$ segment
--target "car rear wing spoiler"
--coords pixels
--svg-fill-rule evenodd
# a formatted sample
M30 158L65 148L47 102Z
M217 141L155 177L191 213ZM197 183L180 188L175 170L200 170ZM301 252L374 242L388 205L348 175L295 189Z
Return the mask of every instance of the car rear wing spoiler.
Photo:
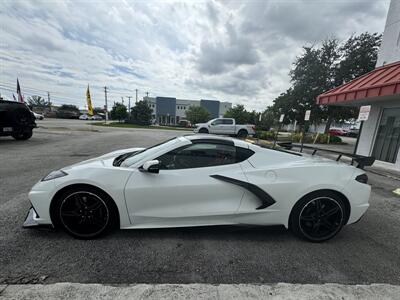
M312 154L310 155L315 155L318 151L323 152L331 153L332 154L337 155L336 161L338 161L343 157L347 157L351 158L351 164L352 166L355 161L357 164L357 168L364 169L365 166L372 166L375 161L375 157L371 156L365 156L354 154L343 152L333 150L325 149L309 146L302 145L289 142L284 142L280 143L276 143L281 147L285 149L290 150L294 148L300 148L300 153L304 149L312 150Z

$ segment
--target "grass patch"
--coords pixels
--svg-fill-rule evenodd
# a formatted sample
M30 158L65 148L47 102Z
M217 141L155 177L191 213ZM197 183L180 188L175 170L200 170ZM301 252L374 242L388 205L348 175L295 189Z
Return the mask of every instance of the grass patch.
M148 129L152 129L171 130L190 131L193 129L189 128L174 127L166 126L145 126L127 123L112 122L107 124L106 124L102 122L97 122L95 123L90 123L90 125L108 127L127 128L131 128Z

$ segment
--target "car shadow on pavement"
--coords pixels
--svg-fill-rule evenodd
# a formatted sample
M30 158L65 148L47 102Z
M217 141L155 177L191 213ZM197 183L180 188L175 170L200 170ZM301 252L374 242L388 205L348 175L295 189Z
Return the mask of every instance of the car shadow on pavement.
M126 230L118 229L94 240L120 240L139 239L143 240L168 239L197 240L219 240L227 241L231 240L238 241L272 241L276 241L280 239L285 240L289 237L294 239L294 236L283 226L263 226L241 225L222 225L218 226L207 226L189 227L167 228L145 229L131 229ZM68 239L77 240L69 236L62 229L54 229L50 227L43 227L29 230L30 234L36 238L51 239Z

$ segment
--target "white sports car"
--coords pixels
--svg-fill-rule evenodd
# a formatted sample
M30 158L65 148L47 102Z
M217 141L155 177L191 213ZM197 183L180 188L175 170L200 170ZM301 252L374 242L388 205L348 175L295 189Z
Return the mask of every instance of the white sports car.
M238 139L209 135L190 135L175 138L149 148L134 148L117 151L51 172L37 183L28 194L32 205L23 227L34 227L40 225L50 225L61 228L74 237L84 239L94 238L116 227L123 229L240 224L267 225L283 225L293 231L296 235L313 242L325 241L336 235L344 225L357 222L367 210L370 191L365 172L361 169L340 162L302 153L261 147ZM361 165L363 157L356 157Z

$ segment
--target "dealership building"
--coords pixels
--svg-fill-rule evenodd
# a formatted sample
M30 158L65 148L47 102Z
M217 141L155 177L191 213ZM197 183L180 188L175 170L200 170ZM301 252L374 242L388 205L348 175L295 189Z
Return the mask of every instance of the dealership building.
M400 170L400 55L400 1L392 0L390 5L381 46L379 51L376 69L362 76L322 94L317 97L317 104L328 105L355 106L370 106L370 110L368 118L363 124L357 150L357 154L369 156L374 156L377 160L375 164L376 165L390 169Z
M156 122L162 125L176 125L182 120L186 120L186 113L187 109L191 106L199 106L204 108L208 111L210 115L210 119L220 117L224 115L228 109L232 108L232 103L226 102L221 102L217 100L192 100L180 99L169 97L144 97L143 100L147 101L153 111L152 115L152 119Z

